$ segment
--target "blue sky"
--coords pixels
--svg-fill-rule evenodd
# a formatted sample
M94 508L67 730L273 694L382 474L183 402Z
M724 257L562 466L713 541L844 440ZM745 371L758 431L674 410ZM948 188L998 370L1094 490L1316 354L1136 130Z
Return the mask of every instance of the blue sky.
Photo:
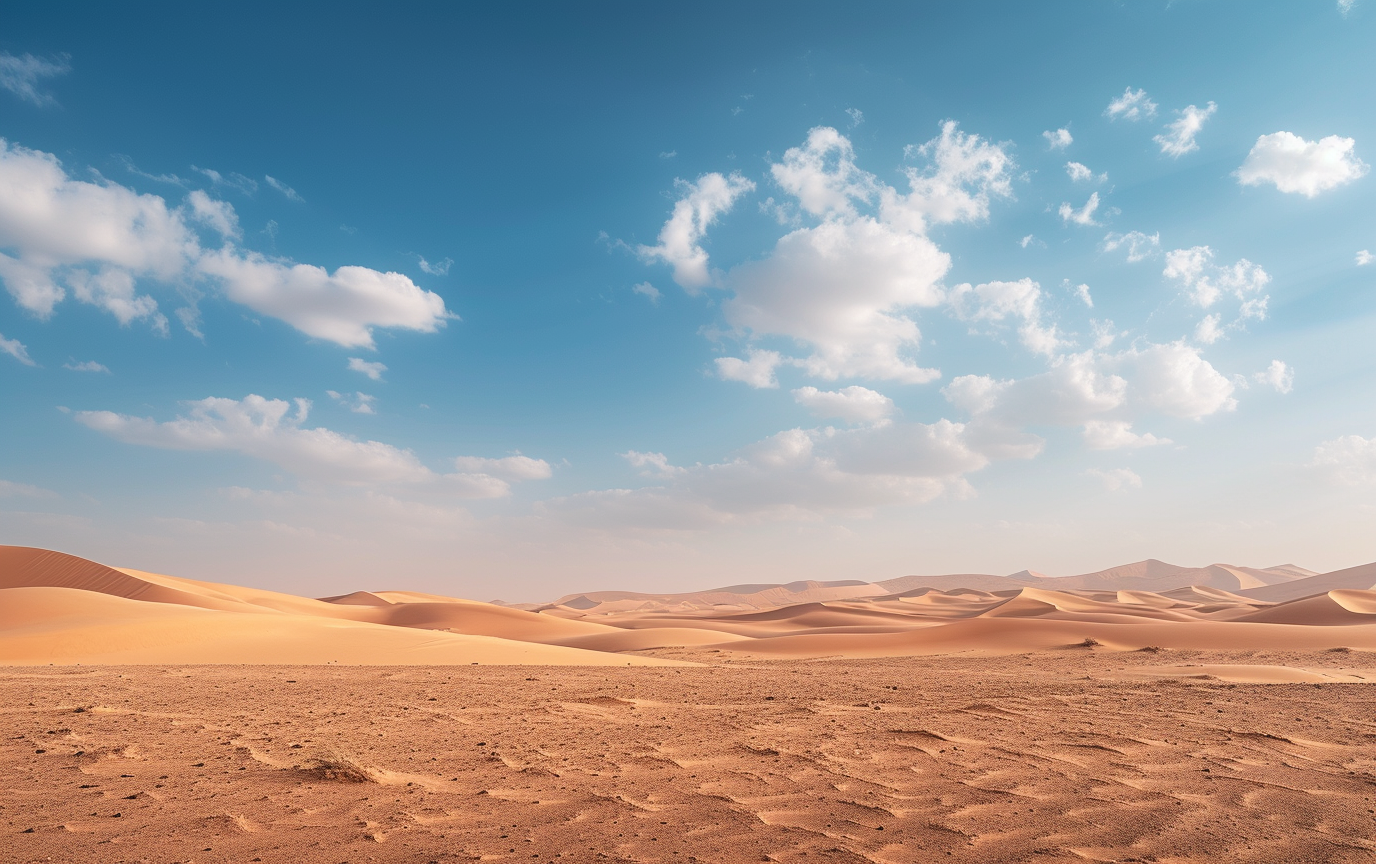
M401 585L483 598L533 599L585 587L690 588L730 582L1032 569L1063 575L1142 558L1333 568L1371 561L1376 475L1376 260L1372 183L1376 15L1370 3L1197 3L757 5L429 8L166 5L119 11L41 3L7 10L0 48L0 542L54 547L125 566L309 592Z

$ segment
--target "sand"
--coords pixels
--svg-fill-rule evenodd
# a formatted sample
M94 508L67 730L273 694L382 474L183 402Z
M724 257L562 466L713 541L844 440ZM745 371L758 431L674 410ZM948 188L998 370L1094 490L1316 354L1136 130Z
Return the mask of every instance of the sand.
M670 668L494 666L331 667L217 666L11 667L0 674L0 862L457 862L462 861L781 862L1376 862L1376 688L1340 682L1376 669L1376 656L1360 653L1117 652L1087 649L1022 655L846 661L725 662L720 652L673 652L704 665ZM1226 679L1248 672L1269 681L1318 679L1319 683L1236 684Z
M1376 688L1376 565L1317 575L1301 568L1181 567L1148 561L1061 581L1030 573L935 585L801 582L668 595L588 592L521 608L379 586L319 599L109 566L49 550L0 548L0 862L326 862L573 861L990 862L1376 862Z

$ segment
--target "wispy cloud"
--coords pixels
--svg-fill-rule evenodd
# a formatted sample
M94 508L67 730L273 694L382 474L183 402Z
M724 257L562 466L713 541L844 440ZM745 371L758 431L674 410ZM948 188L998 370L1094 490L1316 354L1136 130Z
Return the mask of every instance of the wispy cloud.
M89 372L110 374L109 368L99 362L93 361L85 361L79 362L74 361L63 364L63 368L73 371L82 372Z
M1122 95L1111 101L1104 113L1112 120L1122 119L1130 121L1153 118L1157 111L1157 104L1150 99L1145 91L1141 89L1134 91L1131 87L1127 87Z
M52 95L39 89L40 81L65 74L71 70L68 55L59 55L55 60L48 60L25 54L18 56L0 51L0 87L33 104L41 106L57 103Z
M437 262L432 263L422 256L417 256L419 260L419 265L422 271L431 275L442 276L447 275L453 263L454 263L452 258L447 257Z
M36 362L30 357L25 346L17 340L4 338L3 334L0 334L0 353L6 354L12 357L21 363L28 366L37 366Z
M1073 137L1067 128L1059 128L1053 131L1051 130L1044 131L1042 135L1046 141L1050 150L1062 150L1068 147L1073 141Z
M347 368L351 371L358 372L365 375L372 380L379 381L382 379L382 375L388 368L384 363L367 361L356 357L351 357L348 361Z
M289 200L304 203L304 199L291 187L270 175L265 175L265 180L269 186L281 193Z
M1167 132L1152 138L1160 147L1162 153L1177 158L1198 149L1195 139L1205 123L1217 110L1216 104L1211 100L1203 110L1192 104L1179 112L1178 118L1166 126Z

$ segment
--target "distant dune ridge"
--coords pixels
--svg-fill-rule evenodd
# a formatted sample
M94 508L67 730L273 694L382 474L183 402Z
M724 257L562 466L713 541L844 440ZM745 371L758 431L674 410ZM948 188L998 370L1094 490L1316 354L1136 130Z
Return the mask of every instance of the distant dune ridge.
M1259 569L1221 564L1193 569L1150 560L1071 577L1048 577L1028 570L1008 576L973 574L904 577L873 583L856 580L737 585L674 595L595 590L567 595L548 605L487 603L400 590L359 591L318 599L111 567L60 552L0 545L0 664L56 663L423 664L675 665L681 661L633 653L668 648L708 649L764 657L876 657L967 652L1002 653L1063 648L1321 649L1343 647L1376 650L1376 563L1320 574L1289 564Z

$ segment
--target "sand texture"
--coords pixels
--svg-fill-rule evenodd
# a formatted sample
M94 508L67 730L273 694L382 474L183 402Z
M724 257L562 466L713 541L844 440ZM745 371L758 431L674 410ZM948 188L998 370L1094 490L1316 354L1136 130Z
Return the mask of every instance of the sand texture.
M674 668L214 666L9 668L0 675L0 862L452 862L470 861L749 862L1376 862L1376 688L1342 681L1369 679L1376 657L1359 653L1115 652L1090 649L1000 657L811 662L717 662L721 655L699 652L700 666ZM1318 683L1229 684L1246 677Z

